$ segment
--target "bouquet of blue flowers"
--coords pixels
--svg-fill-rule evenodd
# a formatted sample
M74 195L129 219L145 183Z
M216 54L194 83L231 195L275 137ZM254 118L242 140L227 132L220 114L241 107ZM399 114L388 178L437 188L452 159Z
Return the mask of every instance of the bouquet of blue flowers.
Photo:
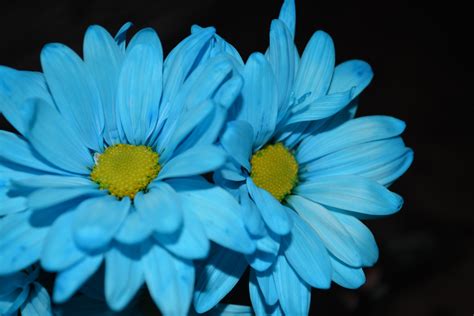
M42 73L0 67L0 112L18 132L0 131L0 315L153 315L146 307L152 301L163 315L209 314L214 315L308 315L312 287L326 289L334 282L346 288L358 288L365 282L364 267L372 266L378 259L378 249L373 235L361 220L389 215L400 210L404 200L387 188L410 167L414 155L401 138L406 124L386 115L355 118L360 93L368 86L374 73L366 61L350 60L335 66L334 42L326 32L316 31L300 56L295 44L295 1L285 0L278 18L271 22L268 48L265 53L254 53L244 62L237 49L219 36L214 28L193 26L190 34L164 58L160 40L153 28L142 29L127 41L128 22L113 37L103 28L93 24L85 34L82 58L63 44L46 44L41 53ZM252 307L219 304L249 268L249 290Z

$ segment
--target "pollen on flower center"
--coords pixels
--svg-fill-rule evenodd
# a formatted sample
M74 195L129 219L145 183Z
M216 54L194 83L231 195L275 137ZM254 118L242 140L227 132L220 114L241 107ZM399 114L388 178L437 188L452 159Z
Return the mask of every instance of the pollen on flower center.
M146 189L148 185L158 174L161 167L159 164L159 155L150 147L141 145L139 146L124 144L119 144L108 147L96 160L96 164L91 173L91 179L99 184L100 188L108 191L119 199L128 196L133 199L138 192Z
M281 143L279 143L272 145L268 145L255 153L251 159L251 178L257 186L269 192L277 199L281 201L289 194L290 194L297 182L298 168L298 164L292 153Z

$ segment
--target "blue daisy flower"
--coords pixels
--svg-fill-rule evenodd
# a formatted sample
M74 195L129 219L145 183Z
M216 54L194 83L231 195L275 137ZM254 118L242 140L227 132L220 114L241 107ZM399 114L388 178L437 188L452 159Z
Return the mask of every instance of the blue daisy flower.
M46 290L41 284L36 281L39 274L39 267L29 267L27 269L4 276L0 276L0 315L9 316L18 315L19 311L24 316L44 316L53 315L51 305L50 298Z
M5 67L0 67L0 111L21 135L0 131L0 234L0 275L15 273L39 260L45 270L57 273L53 294L54 302L61 303L67 301L101 265L105 265L105 291L107 302L114 311L122 310L145 282L158 308L165 314L185 314L190 305L195 277L193 260L206 258L212 241L234 251L250 254L256 249L239 214L239 205L228 192L208 182L202 175L220 167L227 159L226 153L214 144L225 118L228 109L242 88L242 78L234 71L232 61L223 54L210 56L203 53L216 31L211 27L194 33L174 48L164 61L160 40L152 29L142 29L126 44L125 36L130 24L126 24L114 38L100 26L91 26L86 33L84 43L84 60L63 44L48 44L40 54L43 73L19 71Z
M242 93L231 108L229 122L219 141L233 159L215 174L215 181L233 194L240 203L247 228L257 246L256 252L246 256L217 247L213 248L206 265L201 269L198 277L194 301L197 312L205 312L217 303L231 290L247 267L251 267L249 288L252 304L257 315L276 314L299 315L308 314L311 287L329 288L331 281L348 288L356 288L366 282L362 267L374 265L378 256L378 249L373 235L360 219L389 215L398 211L402 205L402 198L386 188L406 171L413 159L413 152L405 146L400 136L406 126L399 119L383 116L354 118L358 96L371 80L373 75L370 65L360 60L351 60L335 66L334 43L328 34L318 31L312 36L300 58L294 45L295 19L294 1L284 1L279 18L271 23L270 44L266 54L253 53L245 64L239 62L238 53L220 38L215 36L214 52L224 51L233 56L244 79Z

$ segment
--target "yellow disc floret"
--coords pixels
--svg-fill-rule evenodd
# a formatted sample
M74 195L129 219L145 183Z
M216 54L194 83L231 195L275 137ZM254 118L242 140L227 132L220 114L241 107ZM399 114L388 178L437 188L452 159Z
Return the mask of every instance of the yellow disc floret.
M298 164L292 153L281 143L278 143L273 145L268 145L255 153L251 159L251 178L256 185L272 194L275 198L281 201L290 193L296 184L298 179Z
M100 153L96 159L96 164L93 169L91 175L91 179L99 184L100 188L108 191L119 199L127 196L133 199L138 192L146 189L148 185L158 174L160 170L159 159L158 153L154 152L151 147L141 145L139 146L124 144L119 144L108 147L101 155Z

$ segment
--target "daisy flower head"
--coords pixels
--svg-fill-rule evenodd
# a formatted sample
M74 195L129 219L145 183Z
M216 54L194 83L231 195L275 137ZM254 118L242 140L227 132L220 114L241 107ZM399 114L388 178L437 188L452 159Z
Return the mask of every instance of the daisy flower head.
M189 310L195 277L194 260L206 257L212 242L235 251L250 254L255 248L238 213L239 206L229 193L206 180L202 175L218 168L227 160L227 153L214 144L225 118L227 111L242 87L242 77L234 71L233 62L224 54L208 55L202 54L216 31L212 28L200 29L185 39L164 59L160 41L155 31L149 28L141 30L127 43L124 37L131 24L125 24L115 38L100 26L91 26L85 34L83 59L63 44L47 44L41 52L42 72L19 71L5 67L0 67L0 111L20 134L0 131L0 244L0 275L16 273L38 261L45 270L57 273L53 294L54 302L61 303L67 301L101 265L105 266L105 296L112 310L122 310L145 283L157 306L166 314L184 314Z
M329 288L331 281L348 288L357 288L366 281L362 268L373 265L378 257L378 249L372 233L360 220L392 214L400 210L403 201L400 196L388 190L388 186L406 171L413 159L413 151L405 146L401 136L406 124L397 119L384 116L354 118L358 96L370 82L373 75L371 67L365 62L353 59L335 66L334 42L326 32L318 31L312 36L300 57L294 44L295 22L295 1L288 0L283 3L279 18L272 22L270 32L270 45L265 54L255 53L238 67L244 79L242 92L230 109L229 121L220 139L221 146L232 158L215 175L215 181L232 193L240 203L247 230L257 244L256 253L244 256L225 249L213 249L198 278L194 300L197 312L204 312L211 308L229 292L249 265L251 269L249 289L253 307L257 315L276 314L303 315L309 312L311 287ZM230 46L222 38L216 37L217 48ZM227 50L238 60L235 50Z
M51 316L53 315L51 307L50 297L46 290L37 280L39 273L39 267L32 266L24 270L0 277L0 315L13 316L19 313L24 316Z

